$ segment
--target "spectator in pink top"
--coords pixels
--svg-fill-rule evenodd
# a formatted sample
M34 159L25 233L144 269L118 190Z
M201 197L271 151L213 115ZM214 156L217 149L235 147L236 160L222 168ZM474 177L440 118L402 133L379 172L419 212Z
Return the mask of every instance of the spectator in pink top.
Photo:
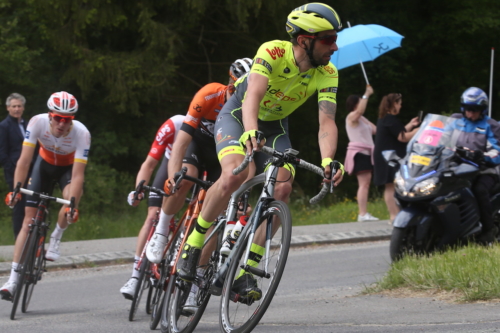
M351 95L347 98L346 105L349 113L346 119L346 128L349 140L345 162L345 170L351 175L356 175L358 182L357 199L359 211L358 218L358 222L375 221L380 220L367 212L367 205L369 189L371 181L373 168L373 151L374 145L373 136L376 132L376 126L365 117L364 114L369 97L373 94L373 88L369 85L367 85L364 95L361 97L357 95Z

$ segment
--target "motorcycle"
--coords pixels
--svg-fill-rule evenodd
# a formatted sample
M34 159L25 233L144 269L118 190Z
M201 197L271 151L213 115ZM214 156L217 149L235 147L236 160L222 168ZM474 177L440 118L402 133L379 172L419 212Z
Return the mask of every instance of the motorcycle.
M472 181L480 171L480 165L465 157L464 148L455 147L457 137L449 124L456 119L441 115L427 114L419 130L409 143L405 158L399 158L394 151L384 151L383 156L390 166L400 167L395 176L395 197L401 209L393 222L393 230L390 243L390 255L392 261L396 261L408 253L425 254L441 250L453 245L467 243L481 232L480 211L476 200L471 190ZM494 214L494 222L497 228L500 224L500 183L493 190L494 195L490 198Z

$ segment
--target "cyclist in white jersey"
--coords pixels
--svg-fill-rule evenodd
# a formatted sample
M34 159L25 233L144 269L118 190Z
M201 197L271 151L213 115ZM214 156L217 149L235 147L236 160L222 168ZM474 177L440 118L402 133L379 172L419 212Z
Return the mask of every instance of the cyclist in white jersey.
M68 200L74 196L76 208L83 193L84 173L87 162L91 139L89 131L81 122L73 120L78 109L78 103L75 97L67 92L61 91L51 95L47 103L50 112L34 116L28 124L21 154L16 167L14 178L14 184L21 182L27 177L31 161L34 155L36 144L40 144L40 150L28 183L28 189L39 193L52 193L54 181L59 183L63 197ZM0 290L1 299L11 300L16 290L19 273L16 272L22 251L29 229L29 225L36 214L39 198L27 195L25 214L22 228L15 243L11 274L9 279ZM60 257L59 246L62 235L69 222L74 224L78 219L78 208L74 210L73 216L70 216L69 208L65 204L59 212L57 224L50 238L50 243L45 256L48 261L55 261ZM12 198L12 193L8 193L5 203L11 207L16 204L20 197Z

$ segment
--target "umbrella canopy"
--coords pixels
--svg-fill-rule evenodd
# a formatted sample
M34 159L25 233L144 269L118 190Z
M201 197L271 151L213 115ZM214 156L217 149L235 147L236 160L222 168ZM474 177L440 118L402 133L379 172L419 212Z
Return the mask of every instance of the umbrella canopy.
M374 24L368 25L358 25L344 29L338 33L338 37L337 44L339 49L331 56L331 61L339 70L359 63L373 60L379 56L393 49L401 46L401 40L405 37L397 33L392 30L382 26Z

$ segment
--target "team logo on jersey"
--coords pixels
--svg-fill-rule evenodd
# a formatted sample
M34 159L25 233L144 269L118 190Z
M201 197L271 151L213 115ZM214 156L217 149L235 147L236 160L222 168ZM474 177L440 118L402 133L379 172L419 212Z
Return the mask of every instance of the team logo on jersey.
M29 139L30 135L30 131L26 131L25 135L25 139Z
M262 65L263 66L267 69L268 69L269 72L272 72L272 67L268 62L261 58L256 58L255 63L258 64Z
M157 152L157 148L152 148L151 151L152 154L156 155L158 151Z
M335 69L333 68L328 65L327 65L323 67L324 70L330 74L332 74L336 73Z
M84 158L85 157L88 157L89 151L89 149L85 149L83 153Z
M200 112L202 111L202 107L198 104L192 108L194 109L194 110L199 113Z
M163 144L163 141L162 141L167 133L171 132L171 129L168 124L166 125L160 129L157 135L156 140L161 144L159 145Z
M285 52L285 50L281 48L275 47L271 50L270 50L266 48L266 51L269 53L273 60L275 60L284 56Z
M289 101L293 102L299 100L300 98L291 97L286 95L279 89L272 89L272 85L268 85L267 89L267 93L268 93L275 96L277 98L282 101Z
M320 90L320 93L324 93L328 92L333 93L337 93L337 89L339 88L335 87L328 87L330 88L325 88Z
M205 100L207 101L214 98L218 97L224 93L224 91L219 91L219 92L206 96L205 95Z

